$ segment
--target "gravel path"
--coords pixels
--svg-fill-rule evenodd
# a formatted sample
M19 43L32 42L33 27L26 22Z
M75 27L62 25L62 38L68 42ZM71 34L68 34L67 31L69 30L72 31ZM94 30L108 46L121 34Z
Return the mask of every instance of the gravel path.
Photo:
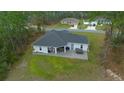
M28 64L29 66L27 59L25 59L23 58L20 62L13 67L14 68L10 70L12 71L10 71L7 79L5 80L8 81L39 81L44 80L42 78L38 77L37 77L34 75L32 75L29 69L29 68ZM31 57L30 55L29 58Z

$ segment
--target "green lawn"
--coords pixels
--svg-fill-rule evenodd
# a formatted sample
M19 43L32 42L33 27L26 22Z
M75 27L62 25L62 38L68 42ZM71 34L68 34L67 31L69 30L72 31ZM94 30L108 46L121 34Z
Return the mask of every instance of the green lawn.
M81 29L86 29L88 26L84 24L83 25L83 20L80 20L79 23L78 28Z
M79 27L77 28L81 29L85 29L89 26L82 24L81 24L77 26Z
M100 53L104 38L104 34L86 33L82 33L80 32L75 34L85 35L87 36L90 42L90 45L89 60L87 61L77 59L73 59L58 57L50 56L36 55L32 55L31 50L30 48L23 57L22 59L16 68L13 69L10 73L7 80L104 80L103 75L102 67L101 67L99 59L99 53ZM22 62L27 65L21 68L20 65L22 66Z

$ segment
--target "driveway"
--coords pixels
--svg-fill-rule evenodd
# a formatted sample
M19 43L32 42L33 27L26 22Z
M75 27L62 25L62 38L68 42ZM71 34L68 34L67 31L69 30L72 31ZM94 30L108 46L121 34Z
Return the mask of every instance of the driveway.
M56 30L59 31L63 30L67 30L71 32L87 32L96 33L100 33L105 34L105 31L101 30L89 30L77 29L70 29L58 28L46 28L46 31Z
M96 30L96 26L89 26L85 29L88 30Z

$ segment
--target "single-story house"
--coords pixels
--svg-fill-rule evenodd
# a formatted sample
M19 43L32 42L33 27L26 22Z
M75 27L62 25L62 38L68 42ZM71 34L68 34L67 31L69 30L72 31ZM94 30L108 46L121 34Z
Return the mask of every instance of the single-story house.
M48 32L42 37L41 37L33 43L33 52L35 53L39 52L37 53L51 53L55 54L63 52L63 53L69 51L76 51L76 49L79 49L85 52L88 52L88 40L86 36L84 36L76 35L64 30L65 31L59 31L53 30Z
M89 25L92 26L97 26L97 21L91 21Z
M88 26L87 27L85 30L96 30L97 22L95 21L88 21L90 22L86 21L83 21L83 24Z
M77 29L78 28L79 20L75 18L63 18L65 19L61 20L61 24L67 24L71 26L70 29Z
M95 21L99 24L112 24L112 21L110 19L103 17L98 17L98 19L97 17Z
M97 25L97 21L83 21L84 26L85 25L92 26L96 26Z

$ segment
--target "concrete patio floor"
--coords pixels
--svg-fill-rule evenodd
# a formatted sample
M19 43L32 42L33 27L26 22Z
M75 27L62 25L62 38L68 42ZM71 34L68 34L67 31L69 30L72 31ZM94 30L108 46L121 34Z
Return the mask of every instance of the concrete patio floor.
M74 52L76 51L67 51L65 54L64 52L55 54L53 53L34 53L33 51L33 54L38 55L43 55L56 56L60 57L73 58L85 60L88 60L88 56L87 52L82 53L84 54L78 54Z

